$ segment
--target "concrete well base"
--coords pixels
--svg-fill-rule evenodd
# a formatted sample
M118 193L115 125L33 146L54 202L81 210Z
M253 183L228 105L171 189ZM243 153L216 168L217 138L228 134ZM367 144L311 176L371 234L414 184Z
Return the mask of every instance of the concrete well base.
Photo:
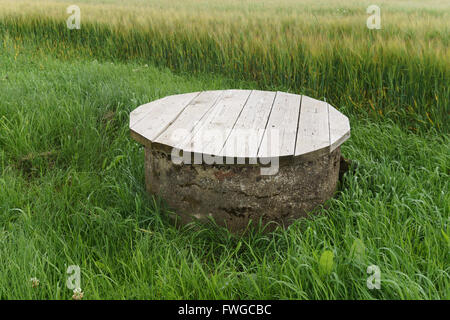
M166 153L146 147L145 154L146 188L152 194L160 195L179 217L179 221L184 224L196 219L207 222L209 217L213 218L218 225L225 226L233 232L239 232L246 228L250 220L257 224L261 218L263 224L274 222L286 226L297 218L306 216L309 212L332 196L336 189L339 176L340 156L340 148L335 149L332 153L319 157L311 161L296 159L280 163L279 172L275 175L261 175L260 165L238 165L174 164ZM273 229L274 225L268 229Z

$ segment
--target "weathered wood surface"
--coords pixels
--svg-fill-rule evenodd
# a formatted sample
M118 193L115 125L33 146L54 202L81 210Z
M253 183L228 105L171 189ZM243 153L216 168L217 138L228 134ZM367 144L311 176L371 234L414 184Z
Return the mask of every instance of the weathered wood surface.
M189 112L182 112L176 120L158 137L153 141L157 144L181 148L183 143L187 140L189 136L195 133L195 129L199 127L199 124L205 115L215 104L224 92L222 91L206 91L201 93L190 102L189 107Z
M208 155L218 155L222 149L249 97L251 92L250 90L227 90L217 103L208 112L202 119L198 125L199 129L181 145L180 149L197 153Z
M303 95L297 134L297 140L295 148L295 155L307 155L318 156L327 153L330 142L329 128L328 105L326 102L320 101Z
M301 100L302 96L298 95L280 92L277 92L273 107L263 136L258 154L259 157L264 158L290 156L294 154L299 112Z
M330 140L330 153L338 147L350 137L350 126L348 118L330 105L328 106L329 114Z
M217 90L182 94L166 97L140 106L130 114L130 129L134 138L145 145L162 150L168 150L175 148L200 154L234 158L253 161L259 158L274 157L304 157L310 159L332 152L350 137L350 126L348 118L328 103L304 96L289 93L252 90Z
M225 144L220 154L222 156L227 157L231 157L245 160L246 159L256 160L258 153L258 149L266 128L269 116L273 106L276 94L275 92L253 90L251 94L241 113L241 114Z
M168 128L177 117L189 104L195 97L199 95L199 91L194 93L190 93L165 97L165 98L143 105L131 112L130 117L130 128L135 132L147 139L152 141L166 129Z

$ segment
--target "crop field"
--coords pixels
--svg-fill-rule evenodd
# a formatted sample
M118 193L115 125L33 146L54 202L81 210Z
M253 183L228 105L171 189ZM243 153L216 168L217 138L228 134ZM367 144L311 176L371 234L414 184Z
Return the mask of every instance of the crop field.
M449 113L450 53L450 2L437 0L420 1L389 0L366 1L276 0L170 0L96 0L58 1L0 0L0 299L71 299L74 291L66 287L68 265L79 265L84 299L450 299L450 195L448 186L450 161ZM269 233L258 230L241 237L222 229L195 225L180 227L170 223L164 199L145 192L143 148L129 137L129 113L140 105L171 94L224 88L240 88L287 91L328 101L351 119L352 136L342 147L342 154L355 164L339 183L338 191L321 212ZM369 29L366 24L370 4L381 7L381 29ZM81 10L80 30L67 28L68 6L76 4ZM369 265L380 270L381 284L377 290L367 285Z

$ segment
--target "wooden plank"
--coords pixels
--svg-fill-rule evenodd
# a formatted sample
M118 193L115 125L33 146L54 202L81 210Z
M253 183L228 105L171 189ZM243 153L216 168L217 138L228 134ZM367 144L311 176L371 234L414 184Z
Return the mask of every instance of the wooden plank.
M261 142L264 132L274 101L276 93L274 92L254 90L251 94L240 115L221 152L221 156L240 158L243 162L246 159L251 159L256 160L257 156L258 148Z
M130 121L129 125L132 129L134 125L145 117L150 111L155 106L161 103L169 97L163 97L163 98L155 100L140 106L132 111L130 114Z
M185 96L187 97L192 95L192 93L188 93L184 94L180 94L169 96L164 97L145 104L140 106L132 111L130 114L130 128L134 126L137 122L143 119L153 108L155 106L160 104L169 103L175 99L179 99ZM168 100L170 101L165 101Z
M251 92L250 90L227 90L224 94L201 120L194 130L192 139L180 145L179 149L208 155L219 155L219 153L222 149L248 98Z
M338 147L350 137L350 126L348 118L333 107L329 104L329 117L330 139L330 152L334 151Z
M224 92L223 90L217 90L213 91L206 91L202 92L189 103L189 104L173 123L159 136L155 139L155 143L157 143L171 147L175 147L185 141L193 132L194 128L205 115L208 110L212 108Z
M328 153L329 141L329 130L328 109L328 105L326 102L320 101L303 95L299 120L299 125L297 135L297 139L295 152L295 156L303 155L316 156Z
M164 98L142 106L133 111L130 117L130 129L149 141L151 141L169 126L193 99L201 93L199 92L193 92L195 93L190 93L171 96Z
M281 92L277 92L264 134L261 143L258 153L258 158L266 158L288 156L294 154L295 146L295 141L297 130L297 125L301 99L300 95Z

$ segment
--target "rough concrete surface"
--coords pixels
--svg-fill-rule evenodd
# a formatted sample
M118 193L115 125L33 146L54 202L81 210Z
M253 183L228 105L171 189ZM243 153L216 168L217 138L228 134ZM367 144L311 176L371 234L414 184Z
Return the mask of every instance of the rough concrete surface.
M218 225L225 226L232 231L242 231L247 227L250 220L257 224L261 218L263 224L273 221L285 226L289 225L294 219L306 216L310 211L330 198L335 191L339 177L340 157L340 147L331 153L311 161L299 161L295 159L281 163L278 174L274 175L261 175L259 165L234 165L174 164L166 153L146 147L145 157L146 185L148 192L159 195L164 199L169 206L179 217L179 221L184 224L196 219L203 221L209 221L208 217L213 218Z

